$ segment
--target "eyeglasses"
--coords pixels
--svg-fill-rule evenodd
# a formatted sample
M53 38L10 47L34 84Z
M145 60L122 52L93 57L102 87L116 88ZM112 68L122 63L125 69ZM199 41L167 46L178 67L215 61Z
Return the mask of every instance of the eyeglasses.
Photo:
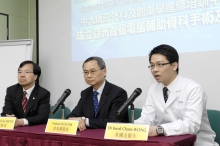
M156 65L157 68L161 68L166 65L171 63L159 63L155 65L153 64L147 67L150 69L154 69Z
M28 71L19 71L16 73L20 74L24 73L25 75L33 73L34 72Z
M92 75L96 75L97 72L103 69L98 69L100 70L93 70L89 71L85 71L82 73L86 76L90 74Z

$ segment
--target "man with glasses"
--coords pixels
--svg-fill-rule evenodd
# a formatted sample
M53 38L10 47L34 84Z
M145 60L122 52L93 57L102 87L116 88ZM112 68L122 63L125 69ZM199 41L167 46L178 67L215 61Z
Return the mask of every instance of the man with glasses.
M83 131L87 128L106 128L107 122L128 122L128 115L126 110L122 115L118 116L117 111L124 103L127 99L127 94L125 90L115 85L110 83L105 79L107 71L105 64L102 58L98 57L91 57L84 61L82 68L84 76L85 82L91 86L81 92L81 97L77 105L70 114L67 118L71 120L79 120L78 130Z
M157 82L152 85L149 90L147 99L145 104L142 110L141 117L134 122L137 124L145 124L150 125L149 136L154 136L163 135L168 136L188 134L196 134L197 138L194 146L219 146L215 141L214 143L215 134L211 128L209 121L207 116L206 103L207 98L205 93L200 85L194 81L190 79L182 77L178 75L179 67L179 57L177 51L172 47L168 45L160 45L151 50L149 56L149 60L150 64L149 68L153 76Z
M25 61L20 64L20 65L18 69L18 83L7 88L5 99L5 102L1 116L14 117L16 117L15 127L21 126L30 125L46 124L48 119L50 108L49 104L50 98L50 92L40 86L37 82L41 74L41 70L39 66L33 62L31 61Z

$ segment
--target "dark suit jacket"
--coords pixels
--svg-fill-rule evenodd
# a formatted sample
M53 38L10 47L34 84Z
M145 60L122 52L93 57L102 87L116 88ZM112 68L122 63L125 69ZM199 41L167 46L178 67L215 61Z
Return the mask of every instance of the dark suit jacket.
M48 119L50 108L49 102L50 100L50 92L43 88L37 84L35 84L35 87L32 92L29 98L26 108L26 112L23 111L22 107L23 89L21 85L17 84L14 85L7 88L5 100L5 104L3 108L3 113L2 111L1 116L5 116L7 114L14 114L18 119L23 118L27 119L29 125L35 125L42 124L46 124Z
M106 128L107 122L128 122L128 115L127 110L122 114L119 116L117 115L117 111L124 103L127 99L127 94L125 90L121 88L106 81L99 103L98 108L98 112L96 118L94 118L94 114L93 93L93 88L92 86L88 88L81 92L81 97L77 105L73 110L70 115L69 114L67 118L72 117L83 117L89 118L89 127L92 128Z

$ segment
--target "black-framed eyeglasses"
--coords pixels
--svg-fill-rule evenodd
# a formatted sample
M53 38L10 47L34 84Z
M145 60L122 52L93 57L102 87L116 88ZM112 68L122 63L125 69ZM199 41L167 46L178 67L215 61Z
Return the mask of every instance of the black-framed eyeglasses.
M16 73L21 74L23 73L27 75L28 74L34 73L30 71L19 71Z
M166 65L168 64L172 64L169 62L167 63L158 63L155 65L153 64L152 64L149 66L147 67L150 69L154 69L156 65L157 69L158 68L161 68Z
M96 75L97 72L103 69L98 69L100 70L95 70L87 71L83 71L83 74L87 76L87 75L91 74L92 75Z

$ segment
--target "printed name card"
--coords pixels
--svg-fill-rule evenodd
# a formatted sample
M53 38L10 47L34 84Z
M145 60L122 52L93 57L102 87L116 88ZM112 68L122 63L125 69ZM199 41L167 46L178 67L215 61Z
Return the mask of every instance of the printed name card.
M48 119L48 121L46 127L45 132L53 133L68 134L76 135L78 125L78 121L72 120L62 120L52 119Z
M13 130L14 128L14 126L16 118L14 117L0 117L0 129L8 129Z
M104 138L107 139L125 140L146 140L148 139L149 125L143 125L131 124L107 123L107 125Z

